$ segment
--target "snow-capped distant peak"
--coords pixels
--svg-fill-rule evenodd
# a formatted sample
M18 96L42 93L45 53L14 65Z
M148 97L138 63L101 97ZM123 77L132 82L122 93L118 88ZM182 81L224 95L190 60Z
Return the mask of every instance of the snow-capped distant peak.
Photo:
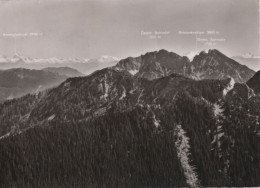
M241 56L242 57L247 59L251 58L256 59L260 58L260 56L253 55L252 53L247 53Z
M0 63L6 63L11 62L9 63L14 63L20 60L23 60L24 57L23 57L18 54L14 54L13 57L0 56Z
M117 58L112 56L105 55L95 59L81 58L74 57L62 58L53 57L47 58L34 58L23 56L19 54L14 54L14 56L12 57L0 56L0 63L15 63L20 61L26 64L30 64L37 63L42 64L40 63L49 64L53 64L72 63L90 63L94 61L97 61L101 63L105 63L118 62L120 59Z
M119 59L115 57L106 55L102 56L99 58L98 59L99 62L104 63L110 62L113 61L119 61Z
M53 64L72 63L86 63L90 60L86 58L80 59L82 58L59 58L55 57L47 58L32 58L23 56L19 54L14 54L14 56L12 57L0 56L0 63L15 63L19 61L21 61L26 64L41 63Z
M82 59L85 61L83 62L87 62L91 59L86 58Z
M254 55L250 53L247 53L241 56L244 58L253 58L254 56Z

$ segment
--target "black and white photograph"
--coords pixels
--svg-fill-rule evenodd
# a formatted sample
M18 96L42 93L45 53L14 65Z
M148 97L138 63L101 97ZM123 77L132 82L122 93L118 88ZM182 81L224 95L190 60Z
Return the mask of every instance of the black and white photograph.
M116 188L229 187L260 187L260 0L0 0L0 188Z

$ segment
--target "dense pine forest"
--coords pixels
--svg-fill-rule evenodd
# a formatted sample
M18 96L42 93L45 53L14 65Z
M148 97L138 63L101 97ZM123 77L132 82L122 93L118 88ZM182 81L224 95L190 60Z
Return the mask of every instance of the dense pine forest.
M155 128L151 113L147 109L139 108L125 113L110 113L97 119L91 119L87 121L69 123L58 121L47 122L43 125L29 129L21 134L2 139L0 143L0 166L1 187L118 187L181 186L188 186L186 180L182 166L179 161L175 145L177 138L175 132L177 125L181 124L189 140L190 149L189 154L191 160L187 161L194 169L198 176L200 185L209 186L238 186L259 185L258 175L259 171L258 153L259 149L259 137L244 129L247 121L241 122L238 128L236 122L230 123L228 119L223 120L223 130L226 134L220 147L212 143L216 123L206 105L193 103L188 98L183 98L174 107L168 108L156 115L160 120L160 128ZM230 163L226 166L225 159L229 159ZM230 109L223 113L230 113Z
M57 122L53 122L42 127L38 127L29 130L22 134L2 140L0 144L1 162L0 174L2 187L86 187L120 187L153 186L187 186L174 146L174 134L169 130L155 130L153 124L149 118L142 119L145 115L142 110L137 110L132 112L120 114L110 114L98 120L92 120L88 122L74 123L69 124ZM169 127L173 129L174 124Z

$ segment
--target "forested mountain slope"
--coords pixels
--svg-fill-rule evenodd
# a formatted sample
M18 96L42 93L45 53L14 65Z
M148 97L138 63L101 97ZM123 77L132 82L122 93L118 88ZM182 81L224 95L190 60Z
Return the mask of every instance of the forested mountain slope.
M57 87L34 95L29 95L0 104L0 151L0 178L2 187L129 187L162 186L170 187L181 186L195 187L200 186L260 186L259 145L260 96L251 84L238 83L232 78L217 80L210 79L204 80L196 80L174 73L155 79L144 78L133 75L126 70L120 70L113 67L98 71L86 77L70 78Z

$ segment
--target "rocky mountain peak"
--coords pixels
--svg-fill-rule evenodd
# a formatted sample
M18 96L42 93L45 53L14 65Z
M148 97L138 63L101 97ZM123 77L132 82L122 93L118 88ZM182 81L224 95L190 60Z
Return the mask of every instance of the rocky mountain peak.
M196 55L195 53L195 57L190 59L185 56L181 56L175 53L162 49L158 51L150 52L135 58L131 57L121 60L114 68L118 70L125 70L137 77L141 77L150 80L170 75L172 73L180 74L181 75L198 80L203 79L222 79L233 78L235 82L239 82L243 83L245 82L254 75L254 71L245 66L240 64L234 60L228 57L216 49L211 49L202 51Z

